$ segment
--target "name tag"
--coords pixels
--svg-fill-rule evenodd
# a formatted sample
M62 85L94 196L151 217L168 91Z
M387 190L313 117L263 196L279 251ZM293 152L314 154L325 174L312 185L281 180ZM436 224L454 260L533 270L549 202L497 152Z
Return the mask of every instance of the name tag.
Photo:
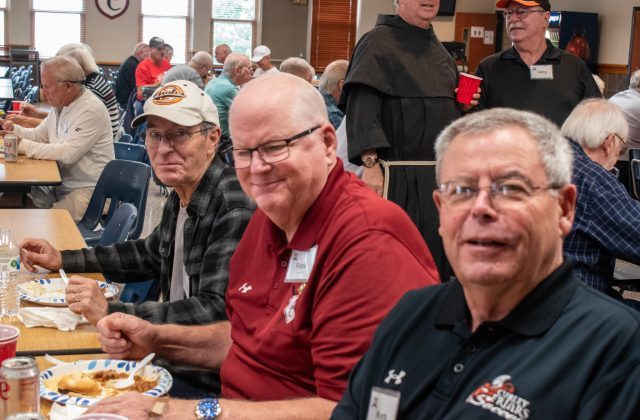
M302 283L308 281L309 278L314 265L318 246L316 245L305 251L293 250L289 262L285 279L285 283Z
M372 390L366 420L396 420L400 399L400 392L392 390L377 387L373 387Z
M535 65L530 67L531 75L531 80L554 80L553 73L553 65Z

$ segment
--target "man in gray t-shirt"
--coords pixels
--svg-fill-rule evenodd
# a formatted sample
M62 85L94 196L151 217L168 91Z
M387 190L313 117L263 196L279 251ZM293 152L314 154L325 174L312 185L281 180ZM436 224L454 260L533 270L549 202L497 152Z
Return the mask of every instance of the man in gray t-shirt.
M163 84L166 83L177 80L188 80L196 84L200 89L204 89L205 83L209 72L213 67L213 60L211 55L204 51L197 51L188 63L174 66L164 74L163 80Z

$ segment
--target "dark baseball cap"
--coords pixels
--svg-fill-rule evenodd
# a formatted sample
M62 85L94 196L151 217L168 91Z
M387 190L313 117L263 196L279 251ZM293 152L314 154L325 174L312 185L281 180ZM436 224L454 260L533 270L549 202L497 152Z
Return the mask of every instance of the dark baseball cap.
M537 7L535 6L542 7L546 11L551 11L551 6L549 0L533 0L529 1L525 0L499 0L495 2L497 8L506 8L510 2L514 2L527 7Z
M165 44L164 40L162 38L154 36L154 37L151 38L149 42L149 47L152 48L162 48Z

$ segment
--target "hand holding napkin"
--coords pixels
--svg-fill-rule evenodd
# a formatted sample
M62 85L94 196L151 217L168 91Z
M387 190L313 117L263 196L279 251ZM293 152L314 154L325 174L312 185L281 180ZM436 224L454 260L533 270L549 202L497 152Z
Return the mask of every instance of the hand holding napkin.
M21 309L17 315L21 322L28 328L41 326L48 327L57 328L61 331L70 331L75 330L78 324L89 323L82 315L75 314L65 307L60 308L44 307L27 307Z

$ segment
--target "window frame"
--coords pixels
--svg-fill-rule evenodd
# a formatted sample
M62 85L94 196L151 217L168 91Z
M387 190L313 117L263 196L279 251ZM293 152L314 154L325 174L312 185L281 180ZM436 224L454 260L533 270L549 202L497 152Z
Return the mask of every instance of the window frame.
M149 40L144 40L143 37L144 17L157 18L185 19L185 57L183 57L184 61L181 63L187 63L190 59L193 53L192 46L193 4L194 0L187 0L187 11L186 15L163 15L143 14L143 9L142 4L144 0L138 0L138 42L148 42Z
M209 41L210 49L214 54L215 50L214 39L215 22L219 21L227 23L251 23L252 27L252 37L249 58L253 50L258 44L257 40L259 23L261 15L262 1L264 0L254 0L255 6L254 20L236 19L229 19L213 18L213 11L214 7L213 4L215 0L210 0L211 13L210 14L210 20ZM220 68L223 67L216 62L214 56L214 61L215 67Z
M86 26L87 4L87 0L81 0L82 8L82 12L74 12L54 10L44 9L35 9L32 2L30 2L31 24L30 44L30 48L37 50L35 43L36 29L36 13L40 12L49 13L58 13L68 15L72 15L76 14L80 15L80 42L85 44L86 40Z

